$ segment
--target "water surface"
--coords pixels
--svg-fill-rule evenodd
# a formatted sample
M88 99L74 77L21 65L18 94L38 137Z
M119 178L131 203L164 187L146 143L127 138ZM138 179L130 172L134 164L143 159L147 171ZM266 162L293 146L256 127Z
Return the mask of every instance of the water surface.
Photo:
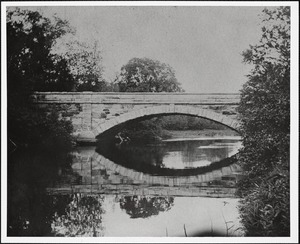
M239 218L237 208L238 200L234 195L236 179L239 170L222 162L235 153L240 145L240 141L232 139L224 139L167 141L160 144L144 145L130 145L98 147L79 147L70 154L58 153L49 153L38 151L18 151L9 155L8 174L8 236L15 236L165 236L241 235Z
M110 145L102 144L98 145L96 151L100 154L114 162L128 168L136 170L140 172L147 173L154 175L173 175L184 174L183 169L195 169L193 170L185 171L189 174L199 174L199 169L210 165L215 168L224 166L224 163L217 163L236 154L241 146L241 142L238 137L236 138L232 137L230 138L209 138L198 140L193 139L191 140L184 139L174 140L166 140L161 143L149 144L132 144Z

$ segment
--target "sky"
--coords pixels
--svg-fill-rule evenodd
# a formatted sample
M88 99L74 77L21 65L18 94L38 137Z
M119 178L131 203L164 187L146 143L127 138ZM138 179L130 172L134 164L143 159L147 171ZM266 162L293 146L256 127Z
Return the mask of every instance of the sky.
M261 35L260 16L263 7L239 7L217 6L213 7L197 6L92 6L58 6L34 7L43 12L45 16L52 16L55 12L60 18L68 20L71 26L75 27L77 37L86 42L97 40L102 51L104 70L104 78L108 81L112 81L123 66L132 58L150 58L168 64L175 69L175 75L185 91L191 93L223 93L239 92L246 80L246 76L252 67L243 63L241 53L247 49L250 44L257 44Z

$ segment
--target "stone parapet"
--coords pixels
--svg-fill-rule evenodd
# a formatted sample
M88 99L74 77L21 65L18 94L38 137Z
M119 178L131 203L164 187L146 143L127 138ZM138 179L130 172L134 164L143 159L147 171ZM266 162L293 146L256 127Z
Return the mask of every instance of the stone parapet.
M226 94L214 93L210 94L182 93L111 93L89 92L37 92L32 96L34 102L41 103L75 103L106 104L190 104L190 105L194 104L199 105L199 104L214 105L238 105L240 98L240 94L233 93L231 94Z

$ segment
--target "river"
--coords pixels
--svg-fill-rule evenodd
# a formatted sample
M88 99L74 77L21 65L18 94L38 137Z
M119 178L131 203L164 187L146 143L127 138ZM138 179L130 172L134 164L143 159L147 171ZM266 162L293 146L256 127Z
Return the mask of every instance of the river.
M184 236L242 236L242 231L237 207L239 199L234 196L236 182L241 173L233 158L241 146L240 138L234 137L222 137L220 138L185 138L164 141L159 143L144 145L125 144L117 145L110 145L104 144L88 147L78 147L69 155L57 153L29 152L15 152L9 156L8 173L8 236L105 236L109 237L128 236L160 237L171 236L177 237Z

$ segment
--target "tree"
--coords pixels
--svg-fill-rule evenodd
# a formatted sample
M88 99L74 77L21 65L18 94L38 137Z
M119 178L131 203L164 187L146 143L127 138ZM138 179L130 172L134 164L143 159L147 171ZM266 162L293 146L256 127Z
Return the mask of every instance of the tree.
M121 74L116 78L115 83L118 84L120 92L184 92L180 85L175 76L175 72L172 67L164 63L146 58L133 58L125 65L121 69ZM139 122L132 128L128 128L124 132L130 135L131 141L140 141L145 142L150 140L159 139L162 134L161 127L153 124L153 122Z
M255 65L248 77L248 81L244 84L241 94L241 101L238 109L241 116L241 131L243 139L243 148L239 154L239 161L243 167L246 176L240 183L239 191L243 199L240 211L247 235L258 236L289 236L289 165L290 101L290 7L280 7L275 9L263 9L264 15L261 40L259 44L252 46L243 53L244 61Z
M182 92L183 90L180 85L176 78L174 69L170 66L164 63L146 58L133 58L125 65L121 69L121 73L116 80L119 85L120 92Z
M102 77L103 73L102 57L97 42L92 45L78 41L75 36L75 30L69 26L68 22L59 18L55 14L52 19L44 17L37 11L23 10L17 9L10 9L7 13L7 25L8 75L8 83L9 91L13 92L26 90L27 91L97 91L108 90L108 85Z
M61 59L65 61L70 72L74 80L74 90L79 91L102 91L107 89L107 84L103 78L103 68L101 52L98 47L98 42L95 40L93 45L81 42L71 35L65 35L64 37L59 39L56 44L53 48L51 53L55 54Z
M53 20L43 17L38 11L22 10L18 8L7 10L7 59L8 115L8 136L10 144L25 145L39 145L48 144L50 141L55 142L62 147L70 148L72 127L70 122L59 120L56 111L46 111L32 106L30 96L33 91L47 91L51 90L68 91L73 87L73 78L70 73L66 63L64 59L57 59L57 56L50 53L51 49L57 38L73 31L68 22L54 16ZM48 139L48 142L42 143Z
M53 20L42 16L38 11L22 10L18 8L7 11L7 65L8 87L8 92L11 93L22 91L22 93L25 91L63 90L67 90L71 89L73 81L66 64L65 60L61 59L57 59L57 56L50 53L52 47L56 40L62 36L73 31L68 22L54 16Z

